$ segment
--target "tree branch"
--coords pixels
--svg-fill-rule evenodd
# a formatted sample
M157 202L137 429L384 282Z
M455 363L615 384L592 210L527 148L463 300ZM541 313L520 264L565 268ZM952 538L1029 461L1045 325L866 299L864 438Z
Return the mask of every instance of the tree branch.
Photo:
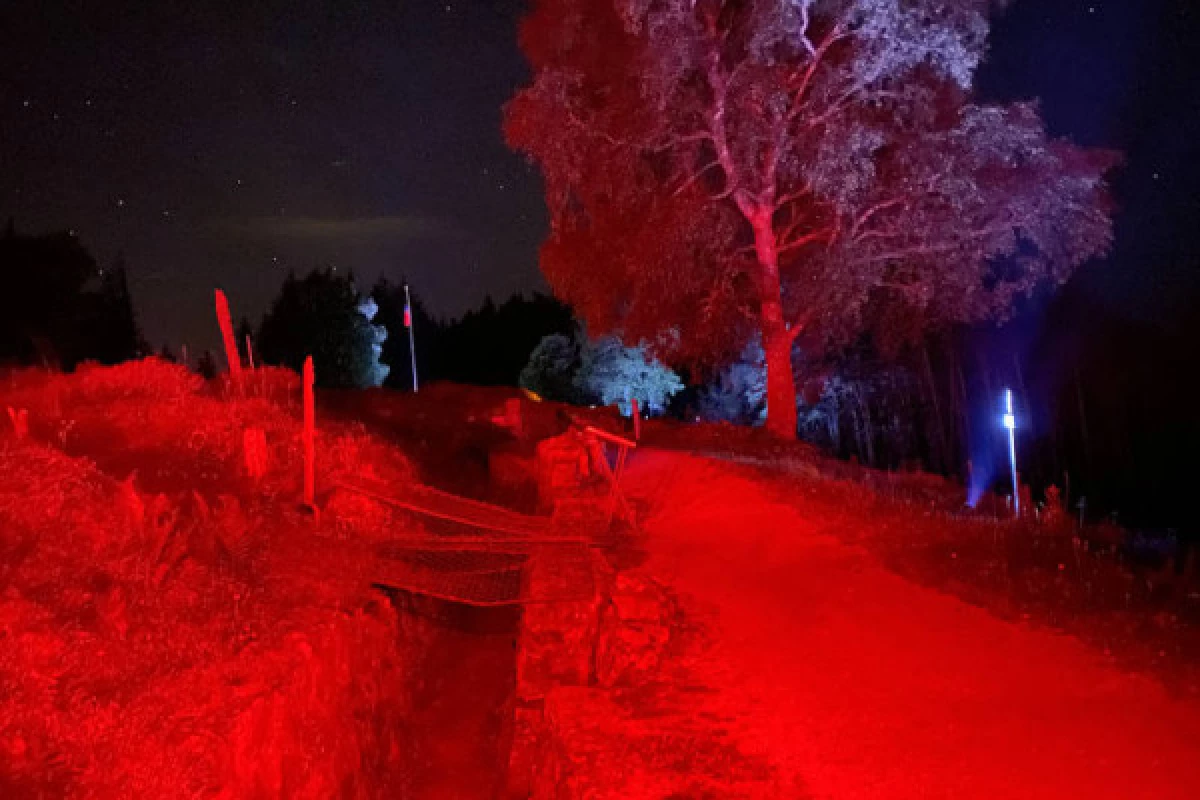
M793 344L800 334L806 329L807 323L799 320L788 324L786 328L786 334L789 345Z
M808 30L810 23L810 7L813 0L802 0L799 4L801 16L801 25L800 38L810 58L815 56L816 51L808 37Z
M873 216L880 212L899 205L902 205L909 199L904 196L900 196L877 203L864 211L856 220L853 227L856 231Z
M785 194L777 198L775 203L776 211L781 210L793 202L801 198L812 194L812 190L811 186L808 182L804 182L799 188L791 192Z
M831 241L837 232L835 226L829 226L810 233L781 245L777 248L777 252L781 254L802 248L809 245L822 241Z
M708 116L711 139L718 161L725 174L725 190L717 197L721 199L733 196L740 211L749 217L751 197L740 188L736 167L729 146L725 124L725 116L728 85L726 78L720 74L719 50L715 48L709 57L706 73L714 94L713 106L709 111Z
M1014 227L1010 224L1003 224L969 232L955 241L932 245L920 245L879 253L853 261L855 266L905 258L912 256L934 255L952 251L960 248L968 244L973 240L1000 233L1011 232Z
M692 173L672 194L673 197L682 194L685 190L698 181L710 170L721 167L720 163L715 161L708 164L702 168Z
M883 201L868 208L856 218L851 227L851 237L856 241L860 240L859 230L868 222L877 214L895 207L904 205L910 198L902 196ZM869 232L862 237L864 238L871 233Z
M661 152L683 144L704 141L712 141L712 136L710 132L701 130L692 132L685 134L673 134L665 136L660 140L650 145L651 150L655 152Z
M874 238L877 239L887 239L885 238L904 236L903 232L891 230L872 230L857 234L852 237L852 242L858 244Z
M824 57L832 45L843 37L842 26L843 20L839 20L831 29L819 45L814 49L809 41L804 37L810 51L810 59L797 84L792 90L793 111L788 116L789 122L798 115L811 82Z

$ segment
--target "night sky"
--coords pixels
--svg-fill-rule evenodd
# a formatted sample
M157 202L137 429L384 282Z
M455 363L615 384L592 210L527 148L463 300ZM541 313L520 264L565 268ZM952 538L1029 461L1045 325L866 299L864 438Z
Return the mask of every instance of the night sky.
M505 147L500 130L501 105L527 76L514 39L522 2L383 2L304 0L280 2L179 2L19 3L0 0L0 104L4 121L0 140L0 212L24 232L71 228L104 262L124 253L140 320L151 343L217 342L210 301L214 285L228 290L235 313L258 318L290 268L300 273L323 263L354 271L364 290L382 273L408 278L438 312L456 315L488 294L499 297L539 284L535 253L546 226L538 176Z
M287 272L327 264L354 271L365 290L381 273L408 278L438 314L457 314L484 298L541 286L535 256L546 225L539 177L504 146L500 131L501 105L527 77L515 40L522 0L372 3L347 0L219 3L18 3L6 0L0 8L0 212L25 233L72 228L104 264L124 253L141 324L151 344L215 343L210 290L222 285L230 294L235 314L258 318ZM1053 133L1127 151L1128 162L1116 181L1122 206L1116 255L1078 278L1084 292L1120 312L1156 319L1180 312L1195 290L1199 218L1196 143L1200 138L1193 65L1188 62L1196 13L1182 0L1018 0L994 28L992 57L980 78L984 93L1002 99L1039 97Z

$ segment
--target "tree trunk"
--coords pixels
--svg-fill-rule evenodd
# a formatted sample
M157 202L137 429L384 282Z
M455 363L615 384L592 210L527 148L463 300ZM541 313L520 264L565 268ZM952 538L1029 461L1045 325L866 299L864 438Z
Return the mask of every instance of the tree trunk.
M760 321L767 371L767 411L766 428L771 433L782 438L795 439L797 434L796 390L791 358L795 336L784 320L776 238L769 212L761 211L749 217L755 236L755 247L759 268L758 282L760 306Z
M950 458L946 430L941 411L937 385L934 376L927 339L922 344L923 364L927 386L934 413L934 420L937 432L938 456L935 469L944 474L949 471Z
M1084 463L1087 468L1089 476L1091 471L1091 447L1081 379L1077 366L1074 371L1075 385L1080 427L1081 432L1084 458Z
M871 410L866 398L867 394L863 390L864 384L860 381L856 386L856 399L859 406L864 428L865 456L865 465L873 467L877 467L874 443L875 434L872 423Z
M797 435L796 389L791 361L792 339L784 327L764 324L763 333L767 370L767 414L766 427L772 434L793 440Z

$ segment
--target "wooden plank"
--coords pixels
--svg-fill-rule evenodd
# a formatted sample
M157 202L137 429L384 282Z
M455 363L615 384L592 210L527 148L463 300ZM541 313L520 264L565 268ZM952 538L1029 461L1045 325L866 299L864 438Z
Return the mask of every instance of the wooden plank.
M591 599L595 591L594 577L591 571L591 555L585 548L554 558L555 565L549 572L555 579L539 581L536 587L529 585L528 562L502 567L459 570L444 572L412 565L399 560L376 560L371 571L374 585L411 592L450 602L481 607L498 607L518 605L538 605Z
M637 448L636 441L617 435L596 427L589 425L584 428L585 433L589 434L608 442L627 448Z
M341 478L335 485L343 489L369 497L380 502L436 518L511 535L542 539L564 539L551 518L519 514L510 510L461 497L420 485L392 486L365 479L346 480Z

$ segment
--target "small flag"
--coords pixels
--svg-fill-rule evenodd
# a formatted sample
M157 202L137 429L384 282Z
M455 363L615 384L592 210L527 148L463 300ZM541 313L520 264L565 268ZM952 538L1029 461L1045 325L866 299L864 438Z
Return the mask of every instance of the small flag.
M412 328L412 318L411 309L407 301L406 302L404 308L404 324L406 328Z

